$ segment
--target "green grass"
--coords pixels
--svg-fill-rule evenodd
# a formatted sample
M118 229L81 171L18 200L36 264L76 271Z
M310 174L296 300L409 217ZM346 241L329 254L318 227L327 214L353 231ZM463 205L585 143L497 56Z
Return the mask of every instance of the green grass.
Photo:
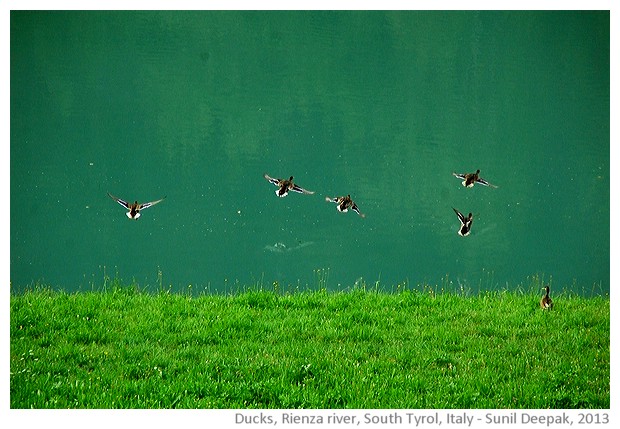
M610 408L610 309L607 297L555 296L555 310L543 311L538 307L539 291L496 292L473 295L428 290L387 293L356 288L345 292L307 291L292 293L252 290L230 295L151 294L117 286L110 291L67 293L39 288L10 296L10 406L16 408Z

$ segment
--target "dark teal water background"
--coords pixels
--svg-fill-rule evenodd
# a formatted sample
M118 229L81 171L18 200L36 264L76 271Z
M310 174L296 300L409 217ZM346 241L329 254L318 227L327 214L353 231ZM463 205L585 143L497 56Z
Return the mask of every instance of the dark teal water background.
M223 291L254 284L345 289L360 281L390 289L401 283L412 287L425 283L469 290L515 288L539 274L557 290L608 293L610 284L610 12L468 12L318 12L126 11L12 12L11 17L10 277L14 291L38 282L70 291L101 286L106 275L156 291L160 285L176 290ZM317 193L277 198L262 173L277 177L293 176L300 185ZM106 196L107 191L127 200L149 201L167 196L165 202L144 211L139 221L127 220L124 209ZM324 197L350 194L366 217L339 213ZM499 188L465 188L451 173L476 171ZM475 216L471 236L460 237L453 207Z

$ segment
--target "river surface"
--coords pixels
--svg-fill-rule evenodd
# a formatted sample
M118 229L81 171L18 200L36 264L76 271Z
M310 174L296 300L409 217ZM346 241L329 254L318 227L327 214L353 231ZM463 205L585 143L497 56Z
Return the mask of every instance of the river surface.
M472 291L526 287L536 279L551 283L554 292L610 293L610 16L608 11L292 11L12 11L11 15L10 152L10 278L13 291L40 284L71 291L98 288L115 278L151 290L226 292L254 285L285 290L324 287L335 291L365 284L390 289L424 285ZM107 192L133 203L166 199L142 211L139 220L131 220ZM291 192L282 199L274 194L279 189L262 177L265 173L275 178L289 178L314 195ZM479 171L481 177L497 187L478 185L466 189L453 174ZM340 212L326 199L350 195L362 214ZM462 238L454 208L474 218L470 234Z

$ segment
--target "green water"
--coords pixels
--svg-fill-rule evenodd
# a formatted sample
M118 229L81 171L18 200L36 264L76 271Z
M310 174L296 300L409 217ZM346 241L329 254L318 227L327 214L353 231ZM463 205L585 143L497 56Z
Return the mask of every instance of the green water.
M359 280L385 285L430 283L473 290L514 287L539 274L557 290L610 292L610 43L609 12L364 12L149 12L15 12L11 13L10 275L14 290L39 282L73 291L103 284L104 277L118 277L145 287L220 291L258 282L267 285L349 287ZM263 173L283 179L293 175L297 184L316 193L278 198ZM105 194L109 192L129 201L151 201L166 196L165 201L144 211L137 222ZM350 194L366 217L340 212L324 198ZM498 189L478 185L466 189L451 173L476 171ZM475 216L471 234L461 238L453 207Z

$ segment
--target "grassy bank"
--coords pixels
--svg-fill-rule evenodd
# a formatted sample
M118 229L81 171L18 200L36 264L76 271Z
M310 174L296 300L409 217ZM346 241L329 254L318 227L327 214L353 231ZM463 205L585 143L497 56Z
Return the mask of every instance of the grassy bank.
M198 297L166 293L150 294L117 288L106 292L67 293L37 290L11 296L10 331L10 403L12 408L490 408L610 408L610 310L608 298L557 297L554 311L542 311L538 306L539 292L501 292L469 296L413 291L394 293L358 290L337 293L318 291L282 295L269 291L248 291L231 296L207 295Z

